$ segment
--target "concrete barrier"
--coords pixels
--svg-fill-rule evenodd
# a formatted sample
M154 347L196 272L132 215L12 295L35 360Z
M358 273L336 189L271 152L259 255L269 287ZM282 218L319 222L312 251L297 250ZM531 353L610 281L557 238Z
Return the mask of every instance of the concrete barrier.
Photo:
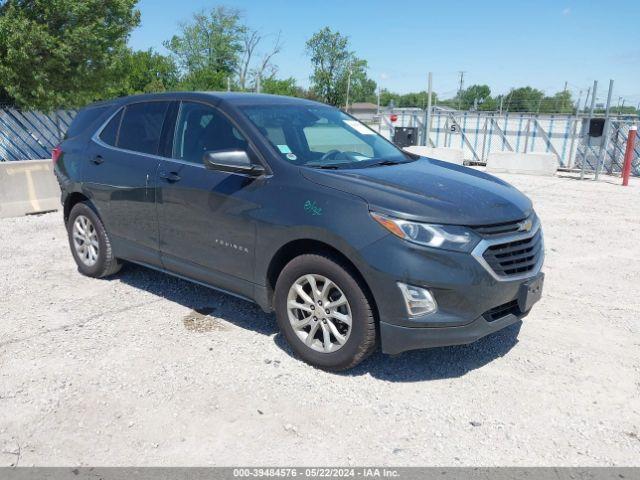
M26 160L19 161L0 162L0 218L14 217L32 213L56 210L60 208L60 191L58 183L53 173L52 160Z
M558 168L558 163L557 158L554 154L539 152L524 153L508 152L495 152L489 154L487 161L486 168L487 172L500 173L508 173L527 174L547 176L554 176Z
M415 146L410 146L403 149L407 151L422 156L452 163L459 165L463 165L464 159L464 154L463 149L439 147Z

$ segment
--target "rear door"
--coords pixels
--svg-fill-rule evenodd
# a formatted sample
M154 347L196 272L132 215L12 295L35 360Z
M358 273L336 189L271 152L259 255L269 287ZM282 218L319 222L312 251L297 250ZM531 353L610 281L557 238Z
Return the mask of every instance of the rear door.
M94 137L89 152L85 176L86 184L90 187L118 255L131 260L156 265L160 264L158 252L158 231L156 207L157 172L161 157L158 155L162 130L171 102L167 101L149 101L129 104L120 109Z

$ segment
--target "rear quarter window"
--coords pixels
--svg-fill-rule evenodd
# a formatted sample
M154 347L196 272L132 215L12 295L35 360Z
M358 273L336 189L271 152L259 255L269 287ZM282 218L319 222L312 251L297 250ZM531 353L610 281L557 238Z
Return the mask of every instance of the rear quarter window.
M108 124L104 128L100 134L99 137L103 142L111 146L116 146L117 138L121 120L122 116L122 109L120 109L116 115L112 117Z

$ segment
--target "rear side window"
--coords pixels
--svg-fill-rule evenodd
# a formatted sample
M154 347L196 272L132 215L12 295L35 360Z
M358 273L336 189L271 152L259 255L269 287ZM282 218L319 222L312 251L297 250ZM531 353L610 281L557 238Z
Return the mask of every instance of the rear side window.
M100 139L105 143L112 146L116 146L118 131L119 128L123 110L121 109L109 122L104 128L100 134Z
M79 111L74 118L64 137L66 138L71 138L77 136L85 130L101 115L110 107L107 106L103 106L99 107L90 107Z
M158 147L165 115L170 102L144 102L129 105L125 108L119 131L117 142L117 147L138 152L156 155L158 152Z

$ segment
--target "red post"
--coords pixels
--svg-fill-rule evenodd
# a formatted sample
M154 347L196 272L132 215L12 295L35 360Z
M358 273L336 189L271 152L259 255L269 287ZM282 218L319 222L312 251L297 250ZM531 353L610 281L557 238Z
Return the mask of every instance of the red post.
M628 186L634 152L635 141L637 133L637 126L631 126L628 135L626 148L623 167L622 174L623 183L621 184L624 186Z

